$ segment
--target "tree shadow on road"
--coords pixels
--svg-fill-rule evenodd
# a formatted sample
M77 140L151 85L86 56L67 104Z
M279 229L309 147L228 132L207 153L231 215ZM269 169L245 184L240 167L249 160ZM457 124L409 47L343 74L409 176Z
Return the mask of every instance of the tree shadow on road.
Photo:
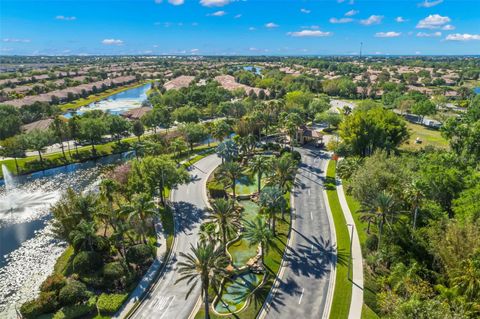
M206 217L206 211L190 203L184 202L173 202L174 211L175 225L175 236L182 232L187 233L191 232L194 227Z

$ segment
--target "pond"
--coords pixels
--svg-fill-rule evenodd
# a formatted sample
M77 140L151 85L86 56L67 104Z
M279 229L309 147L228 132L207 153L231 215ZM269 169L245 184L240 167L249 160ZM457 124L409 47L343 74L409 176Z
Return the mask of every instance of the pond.
M479 94L480 94L480 87L475 87L474 89L474 93Z
M14 177L14 186L5 187L5 180L0 180L0 235L0 318L15 318L15 306L36 296L40 284L51 272L58 256L65 250L65 244L53 236L51 220L50 208L60 197L63 191L70 187L79 192L95 188L98 183L103 166L122 162L131 157L133 153L126 153L104 157L94 161L78 163L21 176ZM5 203L11 203L11 208L5 208Z
M112 114L121 114L131 109L141 107L143 101L147 100L147 91L151 88L151 83L148 83L141 86L129 89L112 95L104 99L90 104L73 111L68 112L63 115L67 118L71 118L75 114L80 115L88 111L96 110L100 110Z
M215 311L221 314L225 314L238 311L243 307L248 297L257 286L261 283L263 275L253 273L249 271L245 273L238 275L225 284L222 295L221 299L216 302L215 306Z
M263 68L262 67L254 66L245 66L242 68L246 71L253 71L251 72L256 71L254 72L258 75L260 75Z

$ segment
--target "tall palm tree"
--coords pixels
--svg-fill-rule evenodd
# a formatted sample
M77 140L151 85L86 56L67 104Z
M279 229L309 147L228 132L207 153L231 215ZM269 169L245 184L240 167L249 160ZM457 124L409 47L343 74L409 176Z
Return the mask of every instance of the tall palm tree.
M392 195L385 191L383 191L376 196L371 200L364 202L362 206L365 208L359 211L359 212L366 217L369 216L375 219L378 223L379 234L378 243L379 248L381 244L381 239L383 234L384 226L388 221L387 217L390 215L392 217L391 219L393 222L393 216L396 211L395 210L396 203Z
M292 184L294 180L297 168L297 163L290 154L286 153L285 154L271 162L271 174L269 178L269 184L274 185L279 185L283 191L287 191Z
M469 301L479 300L478 299L480 296L480 257L478 253L477 254L470 258L462 262L463 265L462 270L464 271L459 272L454 276L452 280L453 284L457 287L462 295L466 296Z
M237 200L236 199L236 192L235 188L237 180L243 175L242 172L242 168L240 164L236 162L230 161L228 161L223 164L220 167L219 173L222 178L224 178L229 179L232 190L233 197L233 201Z
M208 297L209 288L212 287L217 291L221 280L226 274L225 268L228 263L222 248L217 246L213 243L209 242L199 241L196 246L191 245L191 252L187 254L182 252L179 253L185 260L178 263L181 276L175 283L186 280L190 287L185 298L187 298L200 281L202 289L201 291L204 302L205 312L205 317L206 319L210 318L209 313L209 295Z
M130 229L128 225L123 222L117 222L116 225L115 230L112 235L110 239L112 240L115 246L117 246L121 256L125 259L126 257L126 253L125 236L127 236L127 233Z
M279 209L282 213L282 219L284 219L284 212L286 204L286 201L283 195L283 193L279 186L266 186L263 190L259 198L259 202L261 206L265 208L268 212L271 223L271 228L274 235L275 235L276 214Z
M147 219L150 218L152 219L152 225L154 226L153 218L158 216L158 211L153 201L149 195L140 193L134 196L134 197L131 203L123 207L123 209L128 215L128 221L137 220L141 223L140 229L142 240L145 244L147 243L145 231L147 229L146 224Z
M104 236L105 238L108 226L112 224L113 213L114 209L113 210L114 198L114 194L118 188L118 184L114 180L110 179L103 179L99 187L100 191L100 200L101 204L99 208L95 213L96 217L100 219L104 224Z
M257 216L255 220L251 221L245 221L245 228L243 233L243 237L252 245L256 245L260 244L261 252L261 260L263 265L265 255L268 251L271 245L273 240L274 234L266 222L261 216Z
M225 253L227 248L228 235L234 233L240 226L240 217L238 212L234 208L233 202L222 198L214 200L211 204L213 209L213 211L208 218L215 223L219 227L222 240L222 243Z
M270 166L270 164L267 157L259 155L255 155L252 159L249 164L249 168L252 173L257 175L258 192L260 195L261 191L261 180L263 175L269 170Z
M77 226L70 234L71 241L73 246L76 250L80 250L93 251L94 247L94 243L97 236L96 233L96 227L95 222L91 221L89 222L82 220Z
M421 202L425 195L424 194L422 190L422 186L419 181L415 180L406 188L405 192L408 202L410 202L412 210L413 210L413 229L416 229L418 214Z

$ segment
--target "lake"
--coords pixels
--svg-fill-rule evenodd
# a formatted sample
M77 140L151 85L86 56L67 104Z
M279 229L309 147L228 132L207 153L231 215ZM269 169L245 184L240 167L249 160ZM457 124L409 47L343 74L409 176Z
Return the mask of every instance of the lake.
M73 111L68 112L63 115L67 118L70 118L74 115L80 115L88 111L97 110L101 110L107 113L114 114L121 114L131 109L141 107L143 101L147 100L147 91L151 88L151 83L148 83L141 86L126 90L112 95L104 99L90 104Z

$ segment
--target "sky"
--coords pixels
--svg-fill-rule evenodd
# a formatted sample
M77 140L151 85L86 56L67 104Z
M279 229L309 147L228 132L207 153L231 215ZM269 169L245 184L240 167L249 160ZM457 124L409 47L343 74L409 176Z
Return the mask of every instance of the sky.
M480 55L480 0L138 0L0 0L0 55L173 55L358 55L362 42L364 55Z

